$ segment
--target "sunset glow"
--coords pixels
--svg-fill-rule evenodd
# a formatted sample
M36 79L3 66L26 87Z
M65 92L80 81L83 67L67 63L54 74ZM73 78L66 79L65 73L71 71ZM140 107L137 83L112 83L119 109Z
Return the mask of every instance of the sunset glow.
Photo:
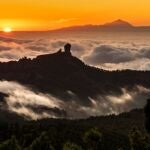
M12 29L10 27L6 27L2 30L7 33L12 32Z
M128 21L135 25L150 25L150 0L126 0L122 1L118 0L80 0L81 1L73 0L47 0L43 1L39 0L34 0L30 1L24 0L6 0L1 2L0 8L1 12L0 17L0 28L3 29L5 24L9 23L13 28L15 30L46 30L59 28L67 26L77 25L92 24L101 24L115 20L120 18Z

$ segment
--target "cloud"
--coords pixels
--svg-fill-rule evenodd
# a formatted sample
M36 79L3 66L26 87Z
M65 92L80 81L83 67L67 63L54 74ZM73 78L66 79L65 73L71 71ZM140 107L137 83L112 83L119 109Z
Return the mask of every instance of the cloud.
M146 99L150 96L149 91L150 93L150 89L147 89L143 87L139 86L135 86L131 91L124 88L120 89L122 90L122 94L117 96L115 95L107 95L103 97L99 96L98 99L102 99L102 101L97 100L99 101L92 100L94 105L94 109L96 107L99 113L97 114L116 114L129 111L136 108L142 108L144 107L146 103Z
M87 63L98 67L100 68L112 70L121 69L150 70L150 46L149 42L135 41L124 40L120 41L96 39L92 38L81 38L78 36L74 38L70 37L59 38L58 36L54 38L41 38L41 36L35 39L31 40L24 40L4 37L0 37L0 61L6 61L17 60L25 56L32 58L36 57L38 55L55 52L61 48L69 41L72 45L72 52L73 54ZM124 111L128 111L134 108L141 108L145 105L145 101L150 95L150 90L143 87L135 86L135 88L130 90L123 88L121 90L123 93L117 96L114 92L112 95L97 95L96 98L89 98L89 105L82 100L78 98L75 94L70 91L70 100L66 101L57 98L49 94L45 94L40 92L36 92L31 88L21 85L15 82L1 81L0 84L0 92L7 94L8 96L4 97L6 102L5 107L8 110L26 118L35 120L37 119L51 117L56 118L60 117L77 118L85 118L91 116L104 115L114 113L119 113Z
M38 46L32 45L34 46L30 45L32 46L27 46L26 49L29 49L33 51L40 51L45 52L43 51L48 51L47 48L47 47L42 46Z
M74 51L81 52L85 50L83 46L79 44L75 43L73 43L72 46L72 51Z
M132 41L126 40L107 40L104 38L106 40L96 38L88 37L73 36L65 36L65 33L60 39L60 36L58 35L53 36L50 38L47 36L42 37L41 34L35 39L31 40L30 41L28 36L24 39L4 37L0 37L0 61L8 61L17 60L21 58L27 56L25 57L33 58L37 56L42 54L53 53L57 51L61 48L62 49L65 44L69 42L72 44L72 54L77 57L81 59L86 63L100 68L112 70L121 69L127 69L146 70L150 70L150 45L148 41L147 43L145 39L143 43L143 41L139 41L133 40Z
M111 47L113 46L105 45L101 45L100 47L96 47L89 56L85 57L85 60L89 62L90 63L96 64L101 63L116 63L127 62L131 61L135 59L133 53L127 49L123 48Z
M4 37L0 37L0 41L9 43L12 42L20 44L27 43L29 43L33 41L31 40L23 40L12 38Z
M19 83L14 82L2 81L0 83L0 92L8 95L9 96L5 97L5 104L8 104L3 107L4 110L4 107L9 111L16 113L28 119L34 119L34 120L42 118L54 118L61 117L65 114L63 110L59 109L60 101L49 95L48 94L36 93L29 88L19 84Z
M83 99L79 99L73 92L69 91L70 96L70 100L64 101L66 100L60 99L62 98L59 99L49 94L42 93L34 90L33 89L15 82L5 81L0 81L0 97L4 96L4 100L0 100L0 109L4 109L8 111L12 112L27 119L31 119L35 120L45 118L73 118L71 119L80 118L86 118L91 116L95 116L112 114L116 114L136 108L143 108L146 102L146 100L150 95L150 90L140 86L136 86L130 90L128 89L123 88L121 89L122 93L119 94L121 95L116 95L115 93L103 95L98 95L94 98L89 97L89 102L88 106L87 104Z
M138 59L128 62L120 63L118 64L112 63L98 64L98 67L109 70L121 70L126 69L141 70L150 70L150 60L145 58L140 58L142 59Z
M55 24L59 24L73 21L77 20L79 18L63 18L56 20L52 20L51 23Z
M0 45L0 51L8 51L12 49L11 47L3 46Z
M139 55L137 55L141 58L146 58L150 59L150 47L146 47L148 48L142 48L140 51Z
M129 111L136 108L142 108L144 107L146 103L146 99L150 96L150 90L140 86L135 86L135 88L131 90L128 90L124 88L121 89L123 93L117 96L116 95L115 93L111 95L102 95L96 96L98 97L94 99L89 97L91 104L87 106L87 105L76 103L75 101L70 103L68 103L68 109L66 109L70 112L68 112L72 118L86 118L90 116L96 116L114 114L118 114L120 113Z
M129 44L124 46L125 45L116 45L110 44L112 45L101 45L97 47L90 51L90 53L89 53L83 57L83 60L87 63L101 68L111 70L124 69L143 70L150 70L150 47L146 45L144 47L140 45L141 46L134 45L134 48L132 43L130 46Z
M56 40L57 41L53 41L52 40L51 45L53 48L58 48L63 47L66 43L66 41Z

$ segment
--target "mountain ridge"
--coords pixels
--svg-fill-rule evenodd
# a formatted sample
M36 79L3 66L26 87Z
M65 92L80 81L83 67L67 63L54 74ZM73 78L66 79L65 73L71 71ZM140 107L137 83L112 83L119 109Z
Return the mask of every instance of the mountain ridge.
M49 30L49 32L61 32L65 31L67 32L74 31L78 32L76 31L82 32L87 31L85 32L92 31L150 31L150 26L135 26L130 23L127 21L121 19L117 19L117 20L107 23L103 24L93 25L94 24L78 25L72 26L60 28L59 29Z
M116 20L112 22L104 24L103 26L112 27L135 27L133 25L128 22L121 19L117 19L119 20Z
M150 87L150 81L149 77L150 75L150 71L137 71L133 70L111 71L104 70L87 65L82 61L76 57L72 56L72 54L59 50L58 52L51 54L37 56L36 58L32 59L27 58L23 58L18 61L14 61L2 63L0 63L0 80L16 81L22 84L33 86L42 92L46 92L65 99L70 99L69 91L73 92L78 98L82 99L88 103L90 103L90 98L95 98L97 95L104 94L112 93L112 92L120 94L122 93L121 88L133 88L138 85L148 88Z

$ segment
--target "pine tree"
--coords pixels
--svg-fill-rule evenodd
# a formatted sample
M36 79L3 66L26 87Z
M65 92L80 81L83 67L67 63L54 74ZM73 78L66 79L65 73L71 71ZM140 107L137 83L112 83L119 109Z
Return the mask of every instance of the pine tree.
M22 150L18 143L18 142L14 136L12 138L0 144L0 150Z
M40 137L36 138L30 146L28 150L54 150L53 146L52 146L50 141L49 140L49 139L46 134L47 133L42 133Z
M64 144L63 149L64 150L81 150L83 149L79 146L73 143L69 142L68 142Z
M84 143L85 143L88 150L100 150L102 145L101 141L102 139L102 135L98 130L97 128L93 128L91 129L84 134L83 139Z
M150 134L150 98L149 100L148 98L147 103L144 109L146 121L145 119L145 126L148 133Z
M145 135L143 132L143 134L137 129L133 129L133 130L130 135L130 139L131 147L132 150L150 150L150 139L149 135Z

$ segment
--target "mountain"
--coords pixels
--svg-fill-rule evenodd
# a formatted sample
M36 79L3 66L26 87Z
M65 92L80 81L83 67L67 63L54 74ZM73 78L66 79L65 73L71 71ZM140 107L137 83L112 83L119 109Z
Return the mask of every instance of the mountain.
M131 24L123 20L119 19L114 21L113 22L104 24L103 26L108 27L112 27L125 28L131 28L135 27Z
M117 19L119 20L116 20L112 22L103 24L104 25L94 25L90 24L81 26L80 25L78 26L74 26L61 28L59 29L49 31L53 33L66 32L89 32L94 31L94 32L111 31L135 31L139 32L140 30L140 32L149 31L150 33L150 26L135 26L128 22L121 19Z
M98 129L102 136L103 150L110 150L110 146L112 150L117 150L119 146L120 147L126 150L130 150L131 149L129 137L130 133L137 130L142 134L143 137L145 134L145 130L144 125L145 119L143 110L131 110L133 111L127 113L123 113L119 115L114 115L97 117L93 117L86 119L78 120L56 119L46 119L34 121L27 121L13 122L11 117L6 116L5 120L0 120L1 121L0 128L0 142L2 143L7 140L11 138L13 136L17 138L18 143L21 145L22 149L26 149L25 148L30 146L35 140L35 138L37 142L37 138L41 137L40 135L44 133L47 135L46 138L42 138L42 141L37 143L39 144L36 147L40 145L39 143L43 143L47 145L47 141L51 143L55 148L55 150L59 150L63 149L63 145L67 142L69 141L73 141L75 143L82 145L83 137L86 133L92 129ZM149 142L147 139L143 142ZM43 140L47 140L46 142ZM0 117L2 116L1 114Z
M58 97L64 98L64 100L70 100L70 94L67 92L70 91L87 104L91 102L89 98L94 98L98 95L110 94L114 93L117 94L121 94L122 92L121 88L126 88L131 89L138 85L150 88L150 71L136 71L132 70L112 71L108 71L89 66L74 56L73 57L71 53L59 51L57 53L38 56L33 59L23 58L18 61L4 62L0 63L0 80L16 81L20 83L25 85L29 85L40 91L45 93L49 93Z

